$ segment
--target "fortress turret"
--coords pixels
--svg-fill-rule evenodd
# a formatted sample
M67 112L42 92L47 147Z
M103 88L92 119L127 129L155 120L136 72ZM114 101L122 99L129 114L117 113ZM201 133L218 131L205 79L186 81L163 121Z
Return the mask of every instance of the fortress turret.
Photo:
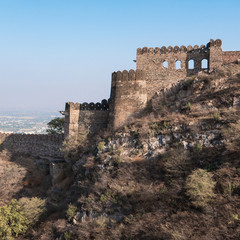
M132 70L128 71L124 70L123 72L118 71L113 73L112 76L111 100L110 109L110 126L114 129L116 129L127 123L130 120L134 118L145 108L147 101L146 83L145 72L141 70L136 71Z

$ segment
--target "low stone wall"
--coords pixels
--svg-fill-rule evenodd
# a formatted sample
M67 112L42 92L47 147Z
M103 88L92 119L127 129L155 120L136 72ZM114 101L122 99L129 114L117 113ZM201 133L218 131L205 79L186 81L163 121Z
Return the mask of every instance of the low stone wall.
M236 62L239 58L240 60L240 51L224 51L223 54L223 63L226 64Z
M63 153L59 150L62 146L63 139L63 135L47 135L41 134L43 135L27 134L10 134L0 133L0 146L1 148L5 148L13 152L32 155L35 156L43 156L62 157Z

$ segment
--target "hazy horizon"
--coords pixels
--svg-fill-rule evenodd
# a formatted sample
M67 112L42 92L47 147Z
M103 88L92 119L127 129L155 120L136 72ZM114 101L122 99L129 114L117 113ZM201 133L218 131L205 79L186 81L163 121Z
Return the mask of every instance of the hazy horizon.
M64 110L66 102L96 102L110 97L111 73L115 71L135 69L136 49L143 46L152 47L204 44L208 43L211 38L215 39L220 38L223 42L223 50L240 50L239 35L239 21L238 17L240 6L240 2L235 0L223 1L192 1L188 0L182 1L160 1L152 0L146 1L136 0L128 1L124 0L117 2L105 0L101 1L53 0L32 1L28 0L16 0L8 1L2 0L0 4L0 64L1 80L0 111L56 111Z

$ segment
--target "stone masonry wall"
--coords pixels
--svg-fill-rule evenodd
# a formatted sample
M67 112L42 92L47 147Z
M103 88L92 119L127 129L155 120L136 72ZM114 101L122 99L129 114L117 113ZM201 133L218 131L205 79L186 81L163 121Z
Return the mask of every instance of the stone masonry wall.
M63 139L63 135L47 135L41 134L43 135L27 134L10 134L0 133L0 146L1 148L5 148L13 152L32 155L35 156L45 156L62 157L63 153L59 150L62 146Z
M146 80L144 71L140 70L135 71L131 69L128 73L126 70L122 72L119 71L112 74L112 81L110 110L109 127L115 129L119 128L123 125L128 121L134 118L145 108L147 101Z
M99 131L99 130L107 127L109 114L109 108L108 101L104 100L100 103L82 103L84 104L70 102L66 103L66 105L65 112L63 113L65 116L65 138L68 137L76 137L82 134L92 135L93 134Z
M223 54L222 59L223 57L223 64L226 64L233 63L240 59L240 51L224 51Z
M222 56L222 41L219 39L218 38L215 42L213 39L211 39L207 46L211 47L210 48L209 63L209 68L210 70L221 67L223 63Z
M188 76L193 75L204 69L208 69L209 56L210 50L209 45L200 45L202 46L195 45L194 47L190 46L180 46L182 47L174 46L176 47L169 46L167 49L165 46L161 48L156 47L155 49L146 47L137 49L137 69L146 71L146 84L148 99L151 99L155 92L158 92L162 89L167 88L171 85ZM207 67L202 68L202 62L203 60L207 61ZM192 59L193 65L192 69L189 65Z

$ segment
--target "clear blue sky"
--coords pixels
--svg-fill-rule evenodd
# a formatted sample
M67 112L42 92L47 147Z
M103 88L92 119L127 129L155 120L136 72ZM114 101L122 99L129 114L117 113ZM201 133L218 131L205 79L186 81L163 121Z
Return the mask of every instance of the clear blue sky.
M104 98L108 98L110 93L111 75L112 71L135 69L136 48L146 46L151 47L162 46L206 44L211 38L216 39L220 37L223 41L223 50L240 50L240 0L203 0L199 1L189 0L146 0L124 0L118 1L108 0L0 0L0 92L0 112L7 109L24 110L41 110L54 111L63 110L66 101L81 102L99 101Z

